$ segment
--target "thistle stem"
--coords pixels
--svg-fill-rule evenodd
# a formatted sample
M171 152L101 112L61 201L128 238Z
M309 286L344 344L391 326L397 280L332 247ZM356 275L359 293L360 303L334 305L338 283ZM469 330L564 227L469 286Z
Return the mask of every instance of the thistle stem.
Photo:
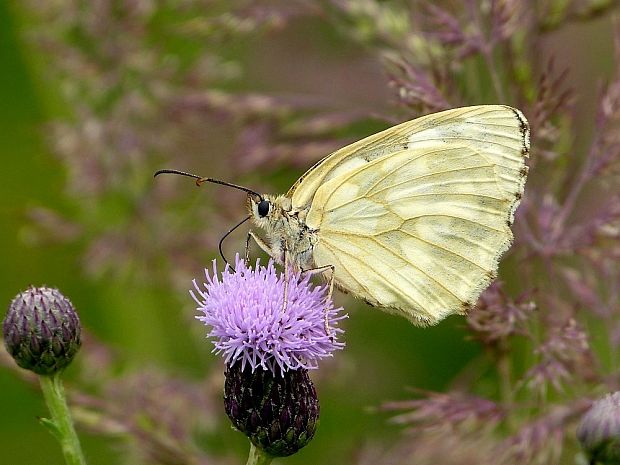
M273 457L268 454L255 446L252 442L250 445L250 450L248 460L246 465L268 465L273 461Z
M42 422L54 435L59 440L65 459L66 465L87 465L76 433L73 425L73 421L66 401L64 389L59 372L48 376L39 376L40 384L43 392L44 398L51 414L51 420L42 420Z

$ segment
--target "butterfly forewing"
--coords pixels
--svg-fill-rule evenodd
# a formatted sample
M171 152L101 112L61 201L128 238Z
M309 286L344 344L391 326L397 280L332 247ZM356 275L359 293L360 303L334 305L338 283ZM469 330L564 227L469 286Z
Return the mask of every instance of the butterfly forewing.
M493 105L455 109L423 117L387 130L344 148L329 156L304 175L291 191L293 208L311 205L305 223L317 232L318 241L313 250L315 266L335 265L334 280L339 287L373 304L402 315L419 324L431 324L452 313L461 312L473 304L495 274L499 258L512 242L510 227L514 211L522 194L526 171L524 162L529 146L527 122L518 111L509 107Z

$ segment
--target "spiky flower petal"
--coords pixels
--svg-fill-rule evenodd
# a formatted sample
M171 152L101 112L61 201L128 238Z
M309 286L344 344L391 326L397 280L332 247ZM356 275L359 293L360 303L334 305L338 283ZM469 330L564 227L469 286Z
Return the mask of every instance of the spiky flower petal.
M41 375L50 375L63 369L70 364L81 345L81 328L79 318L71 302L61 292L56 289L45 287L31 287L16 296L11 303L3 323L3 335L6 348L19 366Z
M256 368L268 369L275 374L298 369L316 369L320 359L331 356L333 351L344 347L344 343L337 340L337 336L343 332L338 326L338 322L347 315L338 315L342 308L335 308L330 300L326 300L326 287L311 286L309 274L300 277L298 273L288 273L287 304L284 307L285 284L286 274L278 274L271 259L267 267L261 267L258 260L254 270L237 256L235 262L235 273L227 266L219 279L214 261L213 274L205 269L206 281L201 287L194 279L195 292L190 291L198 306L197 310L204 314L196 318L212 328L207 336L214 339L215 352L223 354L227 365L232 366L240 362L242 370L248 364L253 372Z

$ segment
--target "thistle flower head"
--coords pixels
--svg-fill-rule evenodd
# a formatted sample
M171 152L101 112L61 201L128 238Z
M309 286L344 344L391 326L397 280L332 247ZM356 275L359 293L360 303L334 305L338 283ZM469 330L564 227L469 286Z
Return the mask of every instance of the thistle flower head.
M213 274L205 270L206 282L200 285L194 280L195 291L189 291L198 305L197 310L204 315L195 317L212 328L207 336L212 338L217 353L222 353L228 367L240 361L242 370L249 364L253 371L260 367L273 373L299 369L316 369L320 359L331 356L333 351L344 347L344 343L337 340L337 336L344 331L338 327L338 322L347 315L340 315L341 308L335 308L330 300L326 300L326 286L311 286L309 274L302 277L299 273L277 274L272 259L266 267L261 267L258 259L254 270L236 255L235 273L227 266L219 279L214 261ZM285 283L288 278L286 307L284 305Z
M577 430L577 437L588 455L591 463L610 464L615 464L620 463L620 391L608 395L594 402L591 408L584 415L581 420Z
M6 348L19 366L41 375L50 375L63 369L70 364L81 345L81 328L79 318L71 302L61 292L56 289L45 287L31 287L16 296L11 303L3 323L3 334Z

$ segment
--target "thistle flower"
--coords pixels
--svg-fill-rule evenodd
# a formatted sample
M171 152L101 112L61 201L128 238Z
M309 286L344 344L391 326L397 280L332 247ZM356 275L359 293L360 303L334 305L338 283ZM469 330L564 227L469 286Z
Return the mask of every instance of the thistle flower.
M70 364L81 345L81 328L79 319L72 303L59 290L46 287L31 287L16 296L11 303L3 323L3 334L6 348L19 366L41 375L50 375L60 371Z
M620 390L594 402L591 408L585 414L582 418L577 430L577 437L589 457L590 463L595 464L615 464L620 463Z
M234 426L248 436L254 445L271 457L291 455L307 444L315 434L319 413L319 403L315 388L308 375L308 369L317 369L319 360L332 355L332 351L344 348L344 343L337 341L337 336L343 332L337 323L347 315L339 315L341 308L335 309L330 299L326 299L326 287L311 287L308 274L303 278L296 272L289 276L277 274L272 260L267 267L260 267L258 260L254 269L250 268L237 256L235 262L235 273L227 266L219 280L214 262L213 275L207 270L203 291L194 279L195 292L190 292L204 316L196 317L212 328L208 336L214 339L215 352L223 354L227 365L224 398L225 409Z
M205 315L196 318L212 328L207 337L214 338L215 352L223 354L227 365L232 366L238 361L244 369L248 364L253 372L258 368L269 369L274 375L301 368L316 369L320 359L331 356L333 351L344 347L344 343L338 341L336 337L344 331L338 327L338 322L347 316L339 316L340 308L334 308L333 303L325 300L326 287L311 287L308 274L301 278L297 272L288 277L287 304L284 310L285 276L278 276L271 260L266 268L260 266L257 260L255 269L249 268L237 254L234 274L227 265L219 281L214 261L213 276L205 269L206 281L203 291L194 279L195 292L189 291L198 305L198 311ZM330 332L326 331L326 322Z

